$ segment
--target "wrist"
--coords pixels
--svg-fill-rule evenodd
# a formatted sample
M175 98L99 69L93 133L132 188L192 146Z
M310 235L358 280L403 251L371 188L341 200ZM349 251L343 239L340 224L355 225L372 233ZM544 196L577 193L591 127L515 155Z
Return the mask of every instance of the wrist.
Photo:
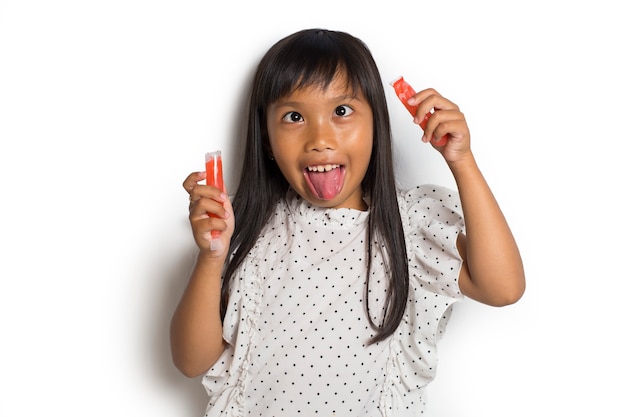
M220 275L225 263L226 257L226 253L218 255L214 251L210 250L201 250L197 256L196 264L196 268L201 268L205 270L219 271Z
M459 176L463 176L475 172L479 171L477 163L472 153L468 152L465 156L459 158L453 161L446 161L454 177L458 179Z

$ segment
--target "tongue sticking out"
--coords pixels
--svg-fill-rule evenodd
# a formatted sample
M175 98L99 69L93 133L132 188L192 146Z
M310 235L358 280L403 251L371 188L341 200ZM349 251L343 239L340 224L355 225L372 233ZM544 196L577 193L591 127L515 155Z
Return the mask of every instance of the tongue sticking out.
M326 200L330 200L337 196L341 190L343 185L343 171L340 166L328 171L308 171L308 183L314 193L320 198Z

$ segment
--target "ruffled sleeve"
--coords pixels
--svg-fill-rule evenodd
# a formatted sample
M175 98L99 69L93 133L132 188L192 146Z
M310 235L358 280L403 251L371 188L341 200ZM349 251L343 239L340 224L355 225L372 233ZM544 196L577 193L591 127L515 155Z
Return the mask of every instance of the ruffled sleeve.
M463 262L456 248L457 236L465 230L460 202L456 191L435 185L426 185L399 192L398 196L409 260L410 289L405 318L391 341L391 353L388 365L389 381L387 399L394 403L393 398L425 386L435 377L437 361L437 343L444 332L454 302L463 298L458 285L458 277Z
M453 190L444 187L433 185L424 185L406 191L400 192L399 201L406 241L412 278L416 281L423 290L456 299L462 296L458 287L458 277L462 261L457 251L456 244L459 233L464 232L464 221L458 193Z

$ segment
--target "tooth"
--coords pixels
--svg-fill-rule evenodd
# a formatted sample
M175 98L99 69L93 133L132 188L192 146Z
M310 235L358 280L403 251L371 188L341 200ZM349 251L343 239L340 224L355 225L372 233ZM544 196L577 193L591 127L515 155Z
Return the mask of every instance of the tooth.
M311 166L307 167L308 170L314 172L323 172L332 170L337 168L340 166L337 164L326 164L328 165L323 165Z

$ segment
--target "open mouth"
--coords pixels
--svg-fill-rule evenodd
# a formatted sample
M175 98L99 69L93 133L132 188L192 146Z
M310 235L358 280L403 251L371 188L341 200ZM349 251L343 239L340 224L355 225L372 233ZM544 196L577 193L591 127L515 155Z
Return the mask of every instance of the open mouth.
M337 196L341 191L344 183L345 168L341 165L337 164L324 164L322 165L312 165L307 167L304 172L306 182L311 192L318 198L325 200L331 200Z

